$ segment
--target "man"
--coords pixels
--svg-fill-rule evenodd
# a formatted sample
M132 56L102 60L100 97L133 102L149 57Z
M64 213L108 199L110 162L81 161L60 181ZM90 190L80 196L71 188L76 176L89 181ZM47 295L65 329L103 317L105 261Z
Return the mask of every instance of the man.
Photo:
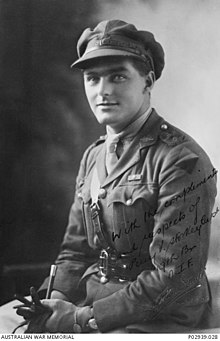
M161 46L150 32L137 30L134 26L119 20L103 21L94 30L86 29L80 38L77 46L79 58L71 67L82 69L86 95L91 108L98 122L106 126L106 136L102 137L87 149L82 159L77 179L75 200L70 213L69 222L56 263L58 267L51 298L42 300L43 305L51 310L50 316L44 321L42 331L54 333L70 332L80 333L99 332L103 333L122 332L179 332L189 331L199 326L209 306L210 294L205 269L208 253L211 220L215 213L213 207L216 194L216 171L204 151L191 137L169 124L151 108L150 96L154 83L161 75L164 65L164 53ZM43 299L48 283L47 279L38 291Z

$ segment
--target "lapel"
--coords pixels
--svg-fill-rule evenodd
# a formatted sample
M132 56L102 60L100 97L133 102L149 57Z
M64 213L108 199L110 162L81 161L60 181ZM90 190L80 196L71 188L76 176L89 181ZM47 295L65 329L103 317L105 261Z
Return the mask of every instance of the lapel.
M141 150L150 146L156 143L160 129L160 126L163 119L153 110L149 118L131 143L128 150L122 155L112 172L107 176L105 165L105 156L106 144L104 143L100 152L97 157L96 164L97 169L101 187L103 187L107 185L113 181L126 171L131 167L138 163L141 157Z

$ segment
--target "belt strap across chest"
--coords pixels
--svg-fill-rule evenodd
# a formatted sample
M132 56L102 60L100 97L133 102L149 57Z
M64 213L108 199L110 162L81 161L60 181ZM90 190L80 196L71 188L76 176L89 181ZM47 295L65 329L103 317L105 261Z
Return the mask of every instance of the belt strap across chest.
M109 247L108 242L107 242L105 237L104 236L104 230L103 232L104 227L100 216L101 215L100 208L97 201L97 203L94 203L90 206L91 210L91 216L93 224L94 230L94 231L97 235L99 239L100 243L104 249L110 248Z

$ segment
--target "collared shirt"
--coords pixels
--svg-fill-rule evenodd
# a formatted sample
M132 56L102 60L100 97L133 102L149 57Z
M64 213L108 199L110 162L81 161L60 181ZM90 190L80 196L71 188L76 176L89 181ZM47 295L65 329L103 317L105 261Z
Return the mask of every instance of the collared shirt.
M108 149L108 144L116 137L118 137L122 143L123 145L123 152L128 149L131 142L134 138L143 125L148 119L152 111L152 107L150 106L147 110L146 112L145 112L128 126L118 134L112 134L108 126L106 128L107 134L106 145Z
M130 144L135 136L147 120L152 112L152 108L150 106L146 112L145 112L133 122L123 131L117 134L112 134L108 128L107 126L107 131L106 148L108 148L108 145L113 142L111 141L116 137L118 137L122 143L123 144L122 149L122 153L123 152L128 149ZM93 175L91 183L91 191L92 203L97 203L100 186L99 178L98 177L97 169L95 166L93 173Z

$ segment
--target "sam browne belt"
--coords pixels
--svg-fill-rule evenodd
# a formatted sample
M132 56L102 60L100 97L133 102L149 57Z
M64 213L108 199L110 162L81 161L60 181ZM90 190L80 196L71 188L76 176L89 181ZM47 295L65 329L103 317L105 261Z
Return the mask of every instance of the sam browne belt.
M131 281L135 280L140 273L144 270L151 270L155 268L147 255L141 257L137 257L126 254L117 254L115 250L109 249L103 249L100 253L99 259L100 281L101 283L105 283L111 278L116 278L120 281Z
M136 256L133 254L120 253L111 247L110 247L104 234L104 227L103 223L101 219L101 211L98 202L94 203L90 206L91 210L91 214L94 230L94 231L98 237L100 244L103 248L100 254L99 258L100 282L105 283L111 278L117 278L122 281L129 280L135 280L140 273L144 270L150 270L155 269L150 259L148 254L143 254Z

